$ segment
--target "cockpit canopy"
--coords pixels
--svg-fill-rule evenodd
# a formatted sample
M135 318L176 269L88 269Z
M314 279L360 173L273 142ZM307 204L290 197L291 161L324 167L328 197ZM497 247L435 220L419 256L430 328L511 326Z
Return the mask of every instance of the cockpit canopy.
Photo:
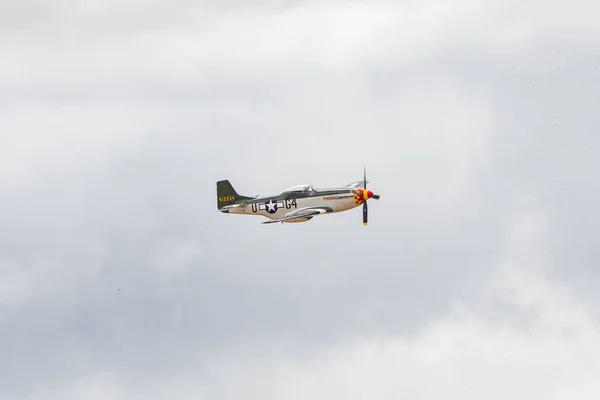
M302 193L310 195L315 194L316 190L312 185L302 184L303 185L299 185L293 186L284 190L284 193L291 193L295 192L298 193Z

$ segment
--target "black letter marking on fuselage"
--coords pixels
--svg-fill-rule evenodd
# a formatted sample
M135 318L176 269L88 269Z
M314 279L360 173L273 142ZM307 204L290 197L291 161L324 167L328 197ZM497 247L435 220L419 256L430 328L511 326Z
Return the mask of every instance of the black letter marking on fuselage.
M258 205L255 203L252 204L252 209L253 213L256 213L258 210Z
M289 199L286 199L285 201L285 205L287 209L291 209L292 207L297 208L297 203L296 199L291 200L291 204Z

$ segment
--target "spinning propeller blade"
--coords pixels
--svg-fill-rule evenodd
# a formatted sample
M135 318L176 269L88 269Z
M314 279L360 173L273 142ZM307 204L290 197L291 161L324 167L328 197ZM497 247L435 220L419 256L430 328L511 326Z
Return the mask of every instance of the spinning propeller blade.
M363 203L363 224L366 225L367 225L368 221L368 210L367 201L365 198L365 201ZM366 171L366 166L363 166L364 178L364 186L363 190L365 191L367 190Z
M368 221L368 210L367 201L363 202L363 224L366 225L367 225Z
M367 166L363 166L364 174L364 184L363 188L358 191L358 194L362 197L363 205L363 224L367 226L368 220L368 208L367 201L371 198L378 200L380 199L380 195L374 194L371 190L367 190L366 167Z

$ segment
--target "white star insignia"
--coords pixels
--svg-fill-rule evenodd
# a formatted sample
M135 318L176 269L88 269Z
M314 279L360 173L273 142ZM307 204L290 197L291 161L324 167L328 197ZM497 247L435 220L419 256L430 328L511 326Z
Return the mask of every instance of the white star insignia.
M266 204L267 210L268 211L270 211L275 208L274 204L271 199L270 202Z

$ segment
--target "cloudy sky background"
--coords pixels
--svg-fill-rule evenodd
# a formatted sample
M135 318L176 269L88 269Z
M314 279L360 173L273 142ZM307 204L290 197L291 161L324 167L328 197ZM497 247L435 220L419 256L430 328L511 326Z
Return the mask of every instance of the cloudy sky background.
M0 399L440 399L597 399L600 392L600 260L598 202L600 95L600 6L594 1L414 1L195 1L110 0L4 1L0 8ZM270 195L301 182L327 188L360 179L366 163L370 187L383 197L370 203L370 225L363 228L360 209L315 219L305 224L262 226L260 218L224 215L216 211L216 180L229 179L242 195Z

